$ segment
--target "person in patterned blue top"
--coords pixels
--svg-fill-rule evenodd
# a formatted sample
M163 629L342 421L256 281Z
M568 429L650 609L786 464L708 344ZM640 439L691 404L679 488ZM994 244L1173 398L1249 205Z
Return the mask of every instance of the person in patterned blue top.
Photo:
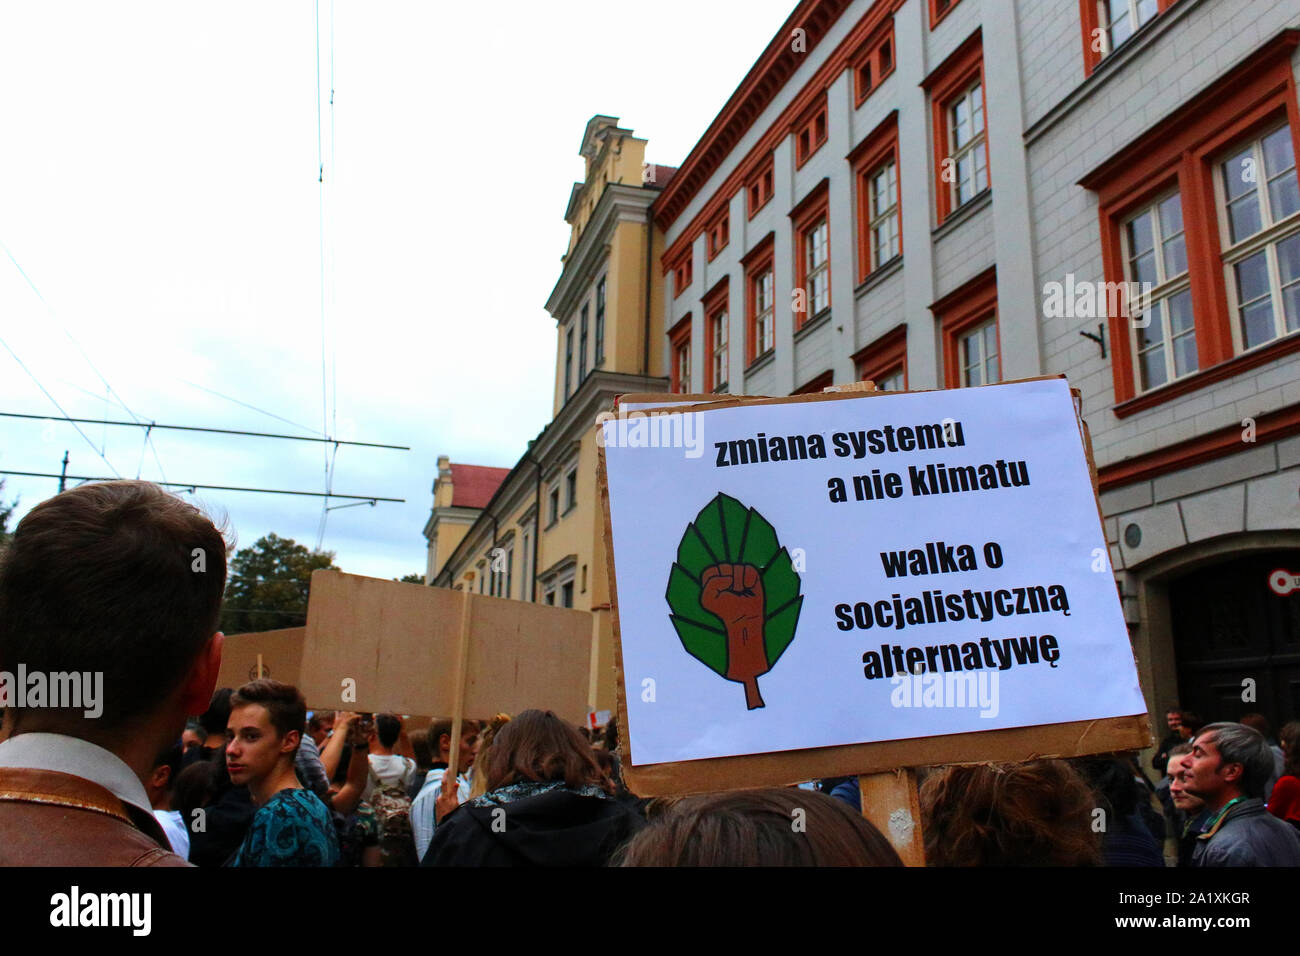
M340 857L337 836L328 808L314 793L301 787L293 762L306 721L306 702L297 687L269 679L258 679L241 686L231 697L227 736L226 761L233 784L247 784L252 801L258 808L244 841L228 865L243 867L274 866L336 866Z

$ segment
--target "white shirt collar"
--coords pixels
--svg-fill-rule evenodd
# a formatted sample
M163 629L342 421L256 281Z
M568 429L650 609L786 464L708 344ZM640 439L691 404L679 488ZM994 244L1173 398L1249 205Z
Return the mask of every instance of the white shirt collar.
M34 732L19 734L0 743L0 767L23 768L66 773L86 779L106 788L122 801L152 814L152 808L143 784L126 763L110 751L83 739L66 735Z

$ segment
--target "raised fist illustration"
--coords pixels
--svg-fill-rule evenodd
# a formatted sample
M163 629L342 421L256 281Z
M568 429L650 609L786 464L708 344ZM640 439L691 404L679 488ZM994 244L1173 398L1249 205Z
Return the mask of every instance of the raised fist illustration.
M764 706L757 684L757 677L769 670L763 631L765 607L762 581L758 568L747 564L720 564L704 569L701 576L702 591L700 601L703 608L721 619L726 629L728 656L727 679L743 683L745 687L747 707L751 709Z

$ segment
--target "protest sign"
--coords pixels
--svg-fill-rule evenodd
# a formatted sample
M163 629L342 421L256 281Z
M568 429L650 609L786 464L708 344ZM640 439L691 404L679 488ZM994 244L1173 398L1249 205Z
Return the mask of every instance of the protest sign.
M300 675L306 627L296 627L269 631L225 635L222 650L222 661L216 686L236 688L261 676L297 686Z
M940 763L1020 759L1142 747L1148 742L1144 703L1108 557L1090 463L1069 385L1059 378L949 391L820 395L715 405L675 412L698 419L689 431L702 437L706 454L690 457L679 448L642 446L615 420L602 424L601 487L605 502L629 787L645 795L752 786Z
M513 713L531 707L547 708L576 723L584 722L587 711L591 646L590 615L583 612L446 589L320 570L312 574L300 688L312 706L374 712L483 717L502 711Z

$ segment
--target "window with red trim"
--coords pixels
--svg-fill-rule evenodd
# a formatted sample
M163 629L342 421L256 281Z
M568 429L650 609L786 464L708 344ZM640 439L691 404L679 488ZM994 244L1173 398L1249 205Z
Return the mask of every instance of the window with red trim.
M773 163L770 155L764 164L759 167L747 182L746 188L748 217L752 218L773 196Z
M937 25L957 4L960 0L929 0L930 28L933 30Z
M855 106L860 106L894 69L895 60L894 53L893 25L891 20L875 35L862 46L851 62L851 68L854 76Z
M1080 0L1080 21L1082 26L1086 76L1091 73L1104 58L1125 42L1140 29L1170 7L1177 0Z
M1300 178L1295 161L1300 152L1300 115L1290 74L1290 56L1300 37L1285 34L1148 132L1130 147L1081 182L1098 194L1105 291L1095 294L1097 316L1108 320L1117 415L1123 417L1300 350Z
M931 309L939 321L944 355L944 386L950 388L992 384L1001 380L1000 349L998 333L996 271L991 269L971 280L933 305Z
M705 390L710 392L719 390L729 383L729 350L728 280L724 279L706 299L704 304L705 326Z
M793 304L797 329L830 306L829 217L829 185L823 182L792 214L795 244L795 292Z
M795 125L795 144L796 168L802 167L812 155L816 153L827 140L827 110L824 97L816 107Z
M729 213L724 211L708 228L706 234L707 256L709 261L713 260L721 250L729 244Z
M746 290L746 357L749 364L774 349L774 327L775 309L774 286L774 242L770 237L748 255L745 264Z
M858 380L863 381L869 380L874 382L877 389L883 391L904 391L907 386L906 359L906 325L900 325L880 337L853 356Z
M689 314L678 322L670 334L671 366L671 388L674 393L689 393L691 386L691 317Z
M680 256L672 268L674 283L674 297L680 296L682 292L690 286L693 280L693 249L689 244L687 248Z
M898 139L897 116L895 111L849 155L853 166L857 200L858 282L901 254L901 191L898 168Z
M939 223L989 187L989 161L985 128L985 107L981 34L977 32L923 83L930 95L935 149L936 194Z

